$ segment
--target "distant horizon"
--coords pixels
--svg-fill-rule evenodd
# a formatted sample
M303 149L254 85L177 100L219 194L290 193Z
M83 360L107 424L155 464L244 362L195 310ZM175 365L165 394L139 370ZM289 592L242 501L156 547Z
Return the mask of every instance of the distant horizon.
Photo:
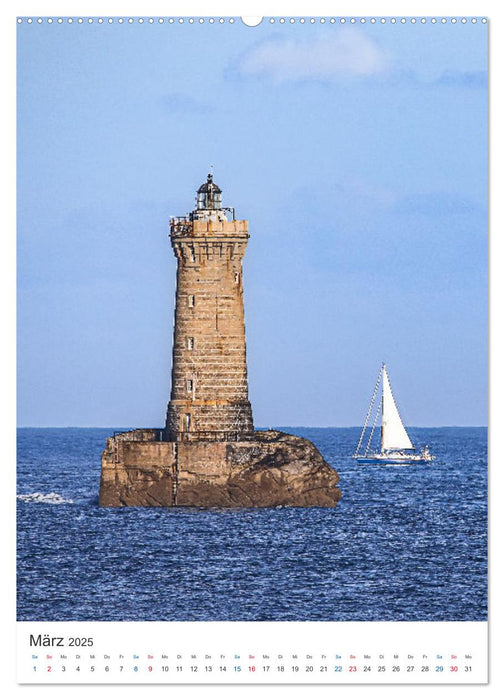
M58 429L62 430L66 429L113 430L118 431L122 430L126 431L133 430L162 430L162 426L141 426L137 427L119 426L80 426L76 425L60 426L17 425L15 429ZM362 425L334 426L306 425L275 425L267 427L261 426L253 428L257 431L268 430L295 429L362 429ZM456 428L483 428L488 429L488 425L407 425L407 429L434 429L445 428L449 429Z

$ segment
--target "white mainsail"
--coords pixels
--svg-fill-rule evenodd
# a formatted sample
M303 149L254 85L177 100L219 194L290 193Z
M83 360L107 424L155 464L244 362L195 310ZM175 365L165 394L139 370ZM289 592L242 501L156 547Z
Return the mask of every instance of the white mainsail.
M414 449L414 448L401 420L391 389L386 369L383 365L382 423L382 428L381 445L382 451L387 450L391 450Z

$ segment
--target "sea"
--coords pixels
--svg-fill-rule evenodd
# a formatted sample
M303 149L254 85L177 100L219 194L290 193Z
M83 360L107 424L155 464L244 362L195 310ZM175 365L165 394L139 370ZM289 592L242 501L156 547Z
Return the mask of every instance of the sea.
M286 431L311 439L340 477L341 500L335 508L104 508L98 506L101 451L114 429L57 428L51 429L20 428L18 434L17 511L17 619L27 621L477 621L487 620L487 428L408 428L414 444L428 444L437 460L426 465L357 465L351 456L359 439L360 428L279 428Z

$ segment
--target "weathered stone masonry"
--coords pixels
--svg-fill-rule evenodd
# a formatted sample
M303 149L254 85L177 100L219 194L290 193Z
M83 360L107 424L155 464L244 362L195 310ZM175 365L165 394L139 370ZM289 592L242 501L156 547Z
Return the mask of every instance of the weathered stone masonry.
M222 207L220 190L210 174L198 191L196 209L187 216L172 219L170 236L178 267L173 347L172 385L164 429L134 430L109 437L103 453L99 503L103 506L186 506L213 507L334 506L340 498L337 473L325 461L313 444L307 440L275 431L255 431L248 394L243 295L242 261L249 235L248 222L235 219L233 210ZM227 211L233 212L232 222L227 220Z
M168 407L166 425L166 438L177 440L182 434L187 439L194 439L201 434L214 432L250 435L253 431L252 411L248 398L242 275L242 260L249 235L247 221L192 221L186 220L171 222L171 242L178 261L171 400Z

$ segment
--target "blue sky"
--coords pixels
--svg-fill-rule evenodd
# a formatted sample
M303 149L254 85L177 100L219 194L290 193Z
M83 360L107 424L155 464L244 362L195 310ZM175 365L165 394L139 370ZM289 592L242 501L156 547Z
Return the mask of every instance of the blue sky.
M195 191L212 165L225 202L250 222L251 237L244 263L245 304L250 393L256 425L360 425L381 363L386 360L401 411L410 425L486 425L487 105L487 27L482 24L291 24L267 23L251 29L237 20L234 24L47 24L18 26L18 415L19 425L162 426L170 385L175 263L168 239L169 217L191 210Z

